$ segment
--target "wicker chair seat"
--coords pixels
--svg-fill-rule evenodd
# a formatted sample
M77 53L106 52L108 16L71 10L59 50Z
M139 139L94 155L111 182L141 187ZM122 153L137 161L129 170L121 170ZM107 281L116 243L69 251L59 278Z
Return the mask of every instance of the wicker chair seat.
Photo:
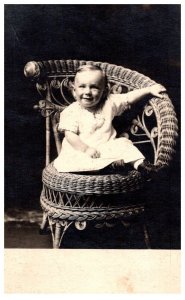
M143 181L139 172L135 171L130 171L128 175L124 175L118 174L113 174L103 175L105 174L97 175L90 174L88 175L69 173L59 173L55 168L51 162L43 171L42 180L44 185L53 190L73 194L93 195L115 194L131 192L141 188Z

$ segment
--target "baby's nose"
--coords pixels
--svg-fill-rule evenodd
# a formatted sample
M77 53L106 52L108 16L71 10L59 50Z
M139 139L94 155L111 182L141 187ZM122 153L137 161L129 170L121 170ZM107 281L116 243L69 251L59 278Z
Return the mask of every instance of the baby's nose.
M84 90L85 95L86 94L90 94L91 92L90 88L88 87L87 86Z

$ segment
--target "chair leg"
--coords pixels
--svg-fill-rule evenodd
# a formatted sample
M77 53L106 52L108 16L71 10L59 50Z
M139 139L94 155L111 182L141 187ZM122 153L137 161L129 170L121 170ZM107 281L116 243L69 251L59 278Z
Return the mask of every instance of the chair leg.
M55 228L55 233L53 243L53 248L58 249L59 249L60 245L61 235L62 227L60 223L56 223Z
M43 216L42 223L41 223L39 231L40 235L44 235L49 233L48 226L49 225L48 220L48 216L46 212L43 212Z
M147 229L145 222L143 225L144 237L145 244L148 249L151 249L150 239Z
M64 235L68 228L73 222L62 221L64 222L56 223L55 226L55 232L56 233L52 234L53 242L53 248L55 249L59 249L61 245L62 240L64 236ZM53 233L53 230L52 231Z

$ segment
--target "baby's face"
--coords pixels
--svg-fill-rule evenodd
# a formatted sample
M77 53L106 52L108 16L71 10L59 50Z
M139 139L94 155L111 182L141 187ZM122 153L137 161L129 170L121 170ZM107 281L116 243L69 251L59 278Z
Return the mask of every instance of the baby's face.
M76 99L81 105L83 107L90 110L94 110L100 101L104 91L104 85L105 87L104 79L100 70L87 70L86 71L80 72L76 74L74 85L74 94Z

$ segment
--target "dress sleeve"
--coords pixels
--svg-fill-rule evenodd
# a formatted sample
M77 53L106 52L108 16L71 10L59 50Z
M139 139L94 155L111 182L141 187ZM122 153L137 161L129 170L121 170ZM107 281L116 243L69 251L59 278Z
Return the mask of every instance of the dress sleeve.
M78 109L75 104L77 103L73 103L66 108L60 113L60 117L58 129L59 131L63 131L67 130L71 131L75 133L77 133L79 132L78 113Z
M119 116L120 115L125 111L129 109L130 109L130 104L128 103L128 99L127 94L112 94L109 96L109 100L112 106L113 111L113 115L115 116Z

